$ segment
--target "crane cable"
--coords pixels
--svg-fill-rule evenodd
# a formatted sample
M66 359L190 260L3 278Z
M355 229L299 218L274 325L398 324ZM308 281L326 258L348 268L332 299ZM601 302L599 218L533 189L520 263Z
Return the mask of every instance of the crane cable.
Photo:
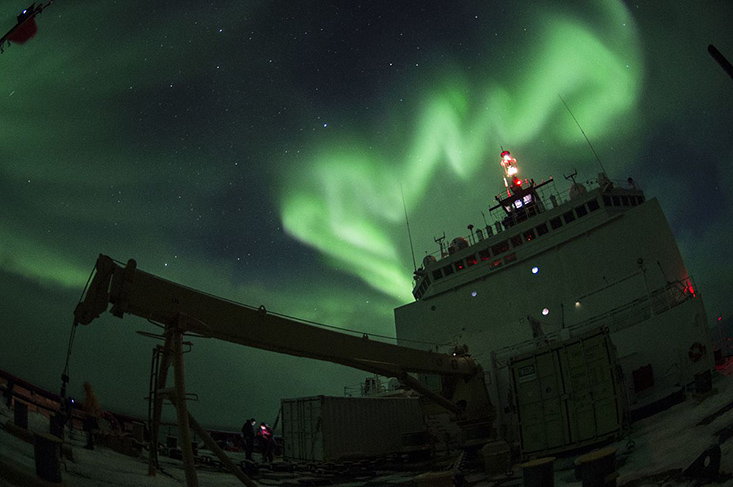
M62 399L66 399L66 388L69 381L69 364L78 323L75 318L71 328L64 368L61 376L62 384L60 394ZM88 289L96 268L93 268L90 274L77 304L81 303Z

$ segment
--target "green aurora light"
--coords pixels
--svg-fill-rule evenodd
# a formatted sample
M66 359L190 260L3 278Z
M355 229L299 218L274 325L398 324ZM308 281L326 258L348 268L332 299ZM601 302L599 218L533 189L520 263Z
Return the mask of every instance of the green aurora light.
M393 160L376 156L368 149L375 141L345 141L319 150L281 190L281 212L284 226L290 235L319 250L335 268L353 273L374 288L403 303L412 284L406 264L409 258L403 230L404 218L400 187L401 180L411 182L403 189L409 213L420 212L430 185L445 173L440 170L445 165L454 179L465 181L474 176L486 161L498 160L497 148L502 144L515 146L551 136L562 146L585 145L558 95L571 99L574 113L591 133L609 136L622 130L622 125L630 123L639 94L642 76L641 48L633 22L622 2L605 2L605 22L615 27L602 40L590 26L570 17L554 14L546 16L540 44L523 46L531 55L528 62L502 80L487 79L482 82L475 97L467 97L468 87L454 75L442 92L427 96L415 126L404 144L381 148L380 154L404 154Z

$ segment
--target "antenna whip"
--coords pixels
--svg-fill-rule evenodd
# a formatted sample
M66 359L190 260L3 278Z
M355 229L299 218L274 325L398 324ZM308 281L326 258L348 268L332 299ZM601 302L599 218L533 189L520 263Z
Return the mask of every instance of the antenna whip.
M603 173L606 174L606 172L601 162L601 161L593 147L589 139L582 128L578 121L563 98L558 94L559 97L564 105L568 111L583 135L600 166Z
M401 184L400 186L401 194L406 223L407 232L411 250L413 265L413 271L417 271L413 244L411 234L406 206L404 194L403 189Z

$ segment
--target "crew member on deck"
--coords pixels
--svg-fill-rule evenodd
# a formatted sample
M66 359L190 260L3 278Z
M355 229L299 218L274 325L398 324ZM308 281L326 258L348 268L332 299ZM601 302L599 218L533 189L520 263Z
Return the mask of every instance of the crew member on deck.
M98 427L98 423L99 409L98 400L89 382L85 382L84 385L85 392L84 407L84 411L86 414L84 421L84 429L87 434L87 443L84 448L94 450L94 432Z
M244 424L242 428L242 432L246 454L246 459L252 461L253 446L255 434L255 426L256 422L254 418L252 418L247 420Z
M263 457L263 462L274 462L274 452L275 446L274 433L267 423L262 422L257 432Z

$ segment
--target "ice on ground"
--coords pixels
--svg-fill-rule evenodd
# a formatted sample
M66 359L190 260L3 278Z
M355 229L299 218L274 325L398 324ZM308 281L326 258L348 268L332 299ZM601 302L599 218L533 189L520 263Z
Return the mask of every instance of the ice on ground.
M719 442L717 432L730 427L733 431L733 409L723 412L703 425L698 424L733 403L733 377L719 375L714 382L717 393L702 400L690 397L684 402L656 415L634 423L629 435L615 444L619 461L619 487L632 482L639 487L660 485L659 480L649 480L647 484L643 479L673 469L683 470L707 448ZM75 429L67 440L74 450L74 461L66 460L62 470L63 477L71 484L79 487L150 486L164 487L185 485L185 476L181 461L161 456L160 461L164 472L152 477L147 476L147 452L140 458L132 458L100 446L92 451L84 449L85 433ZM33 446L0 429L0 456L35 470ZM200 485L235 486L242 485L232 474L212 469L198 469ZM581 483L575 480L572 465L573 457L556 461L555 485L559 487L580 487ZM382 477L343 484L351 487L404 484L410 480L410 474L386 474ZM521 485L520 479L510 482L489 479L481 473L471 475L472 484L477 487ZM721 472L733 472L733 439L722 442ZM48 433L49 419L40 414L29 411L29 430ZM0 406L0 424L12 419L12 413L4 404ZM285 474L280 480L267 479L261 485L276 485L286 482ZM664 482L665 486L692 486L696 483L679 481L675 484ZM7 483L0 478L0 487L7 487ZM298 482L294 475L288 482ZM719 485L733 486L731 481ZM515 468L515 474L519 474L521 469Z

